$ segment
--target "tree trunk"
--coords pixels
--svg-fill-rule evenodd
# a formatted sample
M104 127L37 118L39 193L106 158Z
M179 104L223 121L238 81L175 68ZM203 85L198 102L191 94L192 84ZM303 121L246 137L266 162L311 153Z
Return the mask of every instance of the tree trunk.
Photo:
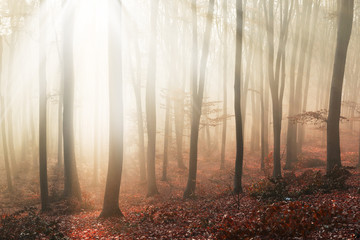
M108 54L109 66L109 142L109 160L106 184L103 207L100 217L124 217L119 207L119 197L123 163L123 99L122 70L121 34L118 33L119 29L114 29L108 18L109 37L108 38L109 50ZM117 20L115 26L120 26L117 24L121 23L121 8L119 3L113 13L116 13Z
M182 169L186 169L186 168L183 161L183 151L182 153L183 139L184 119L184 92L182 88L182 93L178 100L176 98L174 105L175 105L174 109L175 115L175 132L176 136L177 154L176 159L177 157L177 164L178 168Z
M175 125L175 130L177 150L177 156L176 154L178 168L182 169L186 169L186 167L183 161L183 144L184 122L185 114L184 107L184 103L186 95L185 94L185 89L186 69L186 62L185 57L187 49L186 48L184 44L183 43L182 52L183 55L182 60L182 75L179 79L179 87L175 90L179 91L179 94L177 98L176 97L174 103ZM182 39L178 37L178 42L185 42L186 36L186 34L182 34ZM182 28L184 32L185 24L187 27L187 23L183 22L183 27Z
M2 140L4 156L5 166L6 175L7 179L7 183L8 191L12 192L13 189L11 172L9 160L8 150L6 134L5 114L5 109L4 98L2 95L0 100L1 102L0 106L1 108L1 117L2 119L1 124ZM3 66L2 62L3 58L3 40L1 35L0 37L0 83L2 87L3 85L1 79Z
M258 130L257 132L258 126L258 122L257 120L259 119L258 112L259 109L256 97L258 96L255 96L256 92L253 92L251 95L251 104L252 110L251 108L252 114L251 138L250 145L250 151L253 152L257 151L258 149L259 138L258 137ZM255 87L254 88L255 90Z
M298 52L299 34L297 30L295 33L293 47L291 59L290 72L289 95L289 106L288 115L293 116L295 112L294 110L295 100L295 69ZM296 140L296 124L290 121L288 121L286 153L286 161L284 169L288 170L292 168L292 163L296 161L297 157ZM295 1L296 7L296 29L299 29L300 22L299 12L298 1Z
M137 109L137 122L138 128L139 148L139 159L140 177L140 181L142 182L146 181L146 167L145 156L144 131L143 116L141 98L141 86L139 83L138 87L133 86L135 87L133 88L139 88L135 90L136 103Z
M58 115L58 154L57 159L58 157L58 167L61 167L63 164L63 76L62 74L60 81L59 96Z
M150 43L149 66L148 70L149 72L147 85L146 90L146 110L147 124L148 136L147 163L148 183L147 196L149 197L159 193L158 192L156 182L155 162L156 148L156 86L156 46L156 30L157 18L158 12L159 0L151 1L151 17L150 21L152 33Z
M40 27L39 42L39 95L40 93L39 100L39 165L40 181L40 185L41 207L42 211L46 210L48 206L48 190L47 167L47 93L46 70L46 33L43 24L40 20L39 29ZM46 10L44 4L40 7L40 19L44 16ZM44 1L41 2L44 3Z
M305 85L304 90L302 108L302 112L306 112L307 110L307 104L308 96L310 81L312 63L312 59L314 44L315 38L317 34L317 32L315 29L317 25L317 22L320 4L319 2L314 2L313 18L311 22L311 27L309 41L308 59L306 69ZM302 148L304 140L305 134L305 127L300 125L299 129L298 146L299 152L302 152Z
M336 50L333 71L330 95L329 111L327 125L327 173L331 172L335 166L341 166L340 146L339 123L341 108L341 102L343 82L346 62L347 51L352 29L354 5L354 0L348 0L346 1L339 1L340 6L340 10L338 23L337 40Z
M274 153L273 152L274 160L273 178L281 177L281 158L280 154L281 140L281 131L282 109L282 103L285 84L285 51L288 33L288 29L291 16L292 2L289 7L289 2L285 0L285 6L282 5L282 2L279 2L280 6L281 20L280 18L281 24L279 40L279 46L277 50L276 63L274 72L274 0L269 1L268 12L266 9L266 4L264 1L264 6L267 29L267 35L269 48L268 59L268 65L269 83L271 92L273 109Z
M220 169L225 169L225 156L226 146L227 126L227 68L228 66L227 61L228 53L227 55L228 50L227 46L228 36L228 16L227 11L228 13L228 7L227 0L223 0L223 12L224 24L223 22L224 28L224 47L223 78L223 118L222 131L221 150L221 154Z
M267 128L266 127L267 123L266 122L265 113L264 94L264 80L265 82L264 76L263 67L261 67L260 70L260 97L261 117L261 135L260 139L261 143L261 170L264 170L265 166L265 165L264 161L267 153L266 152L266 145L265 147L266 141L265 136L266 136L265 132ZM260 59L260 66L264 66L263 65L263 55L261 50L261 53L259 57Z
M93 175L93 185L96 186L99 184L99 115L100 117L99 108L99 104L97 103L95 103L94 120L94 156ZM98 90L96 94L96 99L100 99L99 98Z
M302 100L303 84L303 78L305 66L305 61L308 49L309 36L309 32L308 27L310 24L311 6L311 2L308 0L303 2L303 22L301 32L300 56L299 57L299 65L297 73L297 78L296 82L295 95L294 110L294 114L301 113L302 107L301 98ZM302 153L298 145L299 141L299 134L301 126L295 123L296 128L293 132L293 138L297 140L296 149L296 154Z
M236 44L235 67L234 95L235 118L236 130L236 153L235 168L234 189L234 193L238 194L242 192L242 182L243 160L243 131L242 127L241 104L241 88L240 90L241 82L241 76L242 54L242 45L243 23L243 17L242 0L236 0Z
M76 165L75 153L74 132L74 77L73 54L73 13L70 13L68 17L64 22L63 30L64 34L64 66L64 92L63 115L63 119L64 163L64 196L68 198L76 198L81 202L81 194Z
M183 196L186 198L193 197L195 194L196 183L197 165L198 141L199 129L200 121L204 90L205 80L206 66L208 58L209 49L213 18L214 6L214 0L209 0L208 13L206 27L204 37L204 41L201 58L199 86L197 86L197 43L197 39L196 0L193 0L192 12L193 14L193 54L192 65L193 69L192 76L192 111L190 145L189 170L187 185Z
M13 173L13 177L17 175L18 167L15 150L14 146L13 133L13 116L11 103L12 101L11 96L4 96L5 103L4 101L4 103L7 108L4 117L6 117L7 125L7 143L9 150L10 161L11 165L11 169ZM10 47L9 54L9 62L8 66L9 78L7 82L7 93L11 95L12 89L12 80L11 82L13 68L12 70L14 56L15 46L15 34L14 32L11 36L10 44L9 49Z
M170 114L171 108L170 103L171 105L169 93L170 82L168 85L168 90L166 98L166 104L165 123L164 142L164 149L163 164L162 181L167 181L167 176L168 158L169 138L170 126Z
M146 161L145 157L144 134L144 129L143 114L141 98L141 72L139 71L135 71L135 68L133 68L133 86L135 97L137 116L137 120L138 136L139 142L138 149L139 165L140 181L145 183L146 179ZM140 69L142 68L140 53L138 40L134 39L135 55L137 68ZM134 72L138 72L136 76Z
M37 138L35 130L34 113L33 111L30 111L30 124L32 139L32 167L33 169L37 169L38 165L38 151L37 142ZM29 101L29 106L33 107L32 101Z

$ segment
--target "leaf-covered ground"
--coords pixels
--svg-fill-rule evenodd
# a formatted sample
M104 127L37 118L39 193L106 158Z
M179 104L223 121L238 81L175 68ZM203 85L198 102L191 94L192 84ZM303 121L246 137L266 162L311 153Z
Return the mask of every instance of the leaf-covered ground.
M346 177L344 186L337 184L343 176L336 176L333 189L328 189L322 184L331 181L323 176L324 167L323 160L317 149L307 147L307 152L302 158L295 172L285 172L284 182L268 181L257 164L246 161L244 172L244 194L236 195L231 194L232 176L232 160L228 160L228 169L218 170L218 162L200 159L198 172L197 197L193 199L183 200L182 195L186 182L187 171L178 169L170 163L169 181L158 181L159 195L149 198L145 198L146 186L125 174L121 189L120 206L126 218L122 219L99 219L104 187L103 183L95 187L82 174L83 204L72 201L58 200L61 192L61 172L54 167L50 172L50 191L54 201L49 212L39 213L37 182L36 176L21 174L17 180L15 193L11 194L2 189L0 205L3 210L0 229L0 239L360 239L360 170L353 168L345 170L352 174ZM343 157L343 165L348 166L356 165L357 153L345 153ZM307 168L314 163L317 168ZM251 156L254 160L258 156Z

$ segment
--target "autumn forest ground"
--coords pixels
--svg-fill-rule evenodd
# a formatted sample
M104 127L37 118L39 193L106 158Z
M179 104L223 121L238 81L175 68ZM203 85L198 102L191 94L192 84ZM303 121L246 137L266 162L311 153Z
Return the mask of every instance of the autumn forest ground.
M120 207L125 217L124 219L99 219L104 191L105 175L101 175L100 184L94 188L92 181L92 167L82 162L78 162L78 168L85 170L80 174L83 203L61 199L62 179L62 171L53 164L49 167L49 189L52 200L50 212L39 213L39 198L38 175L29 170L30 166L22 168L14 180L16 191L11 194L6 191L5 177L1 178L0 206L2 211L0 230L0 239L187 239L355 239L360 238L360 171L356 168L358 153L343 150L342 161L346 169L338 169L333 176L324 177L326 151L324 147L314 147L322 144L307 144L294 171L284 171L284 178L280 180L270 180L265 177L266 172L260 170L259 155L246 152L244 170L244 194L232 195L232 189L234 154L227 153L226 170L219 170L219 162L217 158L203 156L199 157L196 197L185 201L182 197L187 178L187 170L176 169L175 161L170 159L168 181L160 181L160 175L156 176L160 194L154 197L146 198L146 184L140 182L136 173L134 178L131 171L125 171L121 187ZM161 173L161 156L159 156L157 173ZM266 166L271 169L271 164L268 160ZM5 176L3 170L0 176Z

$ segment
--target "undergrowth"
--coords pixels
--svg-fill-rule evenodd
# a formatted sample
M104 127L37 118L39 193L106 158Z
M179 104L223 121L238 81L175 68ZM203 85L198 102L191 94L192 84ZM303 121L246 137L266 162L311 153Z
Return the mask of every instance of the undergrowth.
M266 178L250 186L248 190L250 195L260 200L272 202L286 200L295 200L304 195L319 193L329 193L334 190L343 190L347 189L346 180L350 177L351 173L344 167L335 167L328 175L324 175L319 171L308 170L299 176L297 178L293 172L291 173L285 174L283 178Z
M0 233L1 239L39 239L44 238L56 240L59 239L68 239L64 235L59 229L58 221L48 221L43 219L37 212L36 208L32 207L28 207L14 213L10 215L2 215L0 222Z

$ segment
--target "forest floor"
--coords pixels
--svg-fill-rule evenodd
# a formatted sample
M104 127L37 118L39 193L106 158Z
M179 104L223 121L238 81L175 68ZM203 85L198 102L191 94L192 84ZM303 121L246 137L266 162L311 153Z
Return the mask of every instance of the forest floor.
M270 180L264 176L268 173L259 170L258 155L250 153L246 155L244 170L244 194L232 195L233 169L232 164L235 159L227 159L227 168L219 171L219 161L199 158L196 198L184 200L182 196L187 177L187 170L176 169L174 161L169 163L169 181L157 181L160 194L154 197L146 197L146 185L130 177L128 172L123 177L120 198L120 207L125 217L124 219L99 219L103 199L105 176L99 179L102 183L95 187L91 182L91 168L88 174L80 174L83 202L59 200L61 193L62 172L54 166L49 169L50 194L53 200L50 211L43 213L39 212L38 176L27 170L22 170L15 179L15 192L11 194L5 190L5 182L1 179L0 206L2 211L0 226L0 239L360 239L360 170L352 167L357 164L357 153L346 152L342 156L342 162L346 169L340 169L331 177L324 177L324 149L307 146L294 171L285 171L283 180ZM269 169L271 164L267 162Z

